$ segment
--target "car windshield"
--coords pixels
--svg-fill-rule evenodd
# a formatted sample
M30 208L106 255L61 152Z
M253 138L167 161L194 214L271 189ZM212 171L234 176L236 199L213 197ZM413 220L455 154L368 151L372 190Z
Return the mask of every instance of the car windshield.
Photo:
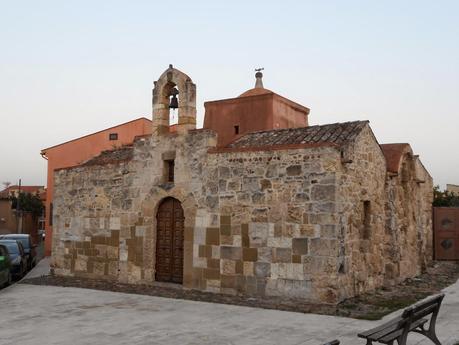
M19 247L17 243L13 242L2 242L2 244L6 246L8 248L8 252L11 254L19 254Z

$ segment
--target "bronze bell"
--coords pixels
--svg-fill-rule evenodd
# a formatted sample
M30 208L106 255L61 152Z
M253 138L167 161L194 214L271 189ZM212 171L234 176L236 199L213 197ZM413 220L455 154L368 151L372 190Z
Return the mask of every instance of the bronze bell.
M178 107L178 100L177 96L179 93L179 91L175 87L171 89L170 94L169 96L173 96L170 99L170 101L169 108L173 109L177 109Z

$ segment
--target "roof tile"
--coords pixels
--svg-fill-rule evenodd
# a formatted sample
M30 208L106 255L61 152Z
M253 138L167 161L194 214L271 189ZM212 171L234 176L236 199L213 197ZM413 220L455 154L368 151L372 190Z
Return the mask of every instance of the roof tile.
M307 127L282 129L255 132L246 134L227 146L230 148L252 148L268 146L299 144L309 144L332 143L337 145L341 145L356 138L360 132L369 121L355 121L353 122L338 123L323 125L311 126Z

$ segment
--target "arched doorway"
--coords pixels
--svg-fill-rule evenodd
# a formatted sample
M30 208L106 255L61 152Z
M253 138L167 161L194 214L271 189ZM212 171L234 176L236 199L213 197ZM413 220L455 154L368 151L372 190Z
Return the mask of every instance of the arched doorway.
M179 283L183 283L183 258L184 236L184 213L180 202L172 197L168 197L161 202L157 211L156 244L156 281Z

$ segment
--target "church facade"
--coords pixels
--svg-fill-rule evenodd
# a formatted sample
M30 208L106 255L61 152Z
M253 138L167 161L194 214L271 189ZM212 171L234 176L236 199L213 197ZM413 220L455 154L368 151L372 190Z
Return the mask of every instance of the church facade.
M254 296L285 296L323 303L333 303L387 284L393 284L420 273L432 258L431 204L432 200L432 178L408 144L379 144L366 120L315 126L308 126L309 109L264 88L261 73L257 73L256 87L235 98L205 103L204 129L196 129L196 87L189 76L170 66L155 83L153 91L153 134L139 137L132 144L108 151L78 166L56 170L54 174L54 233L52 246L53 268L56 275L78 276L137 284L152 284L157 281L181 284L186 287L210 292ZM170 106L178 108L178 125L169 126Z

